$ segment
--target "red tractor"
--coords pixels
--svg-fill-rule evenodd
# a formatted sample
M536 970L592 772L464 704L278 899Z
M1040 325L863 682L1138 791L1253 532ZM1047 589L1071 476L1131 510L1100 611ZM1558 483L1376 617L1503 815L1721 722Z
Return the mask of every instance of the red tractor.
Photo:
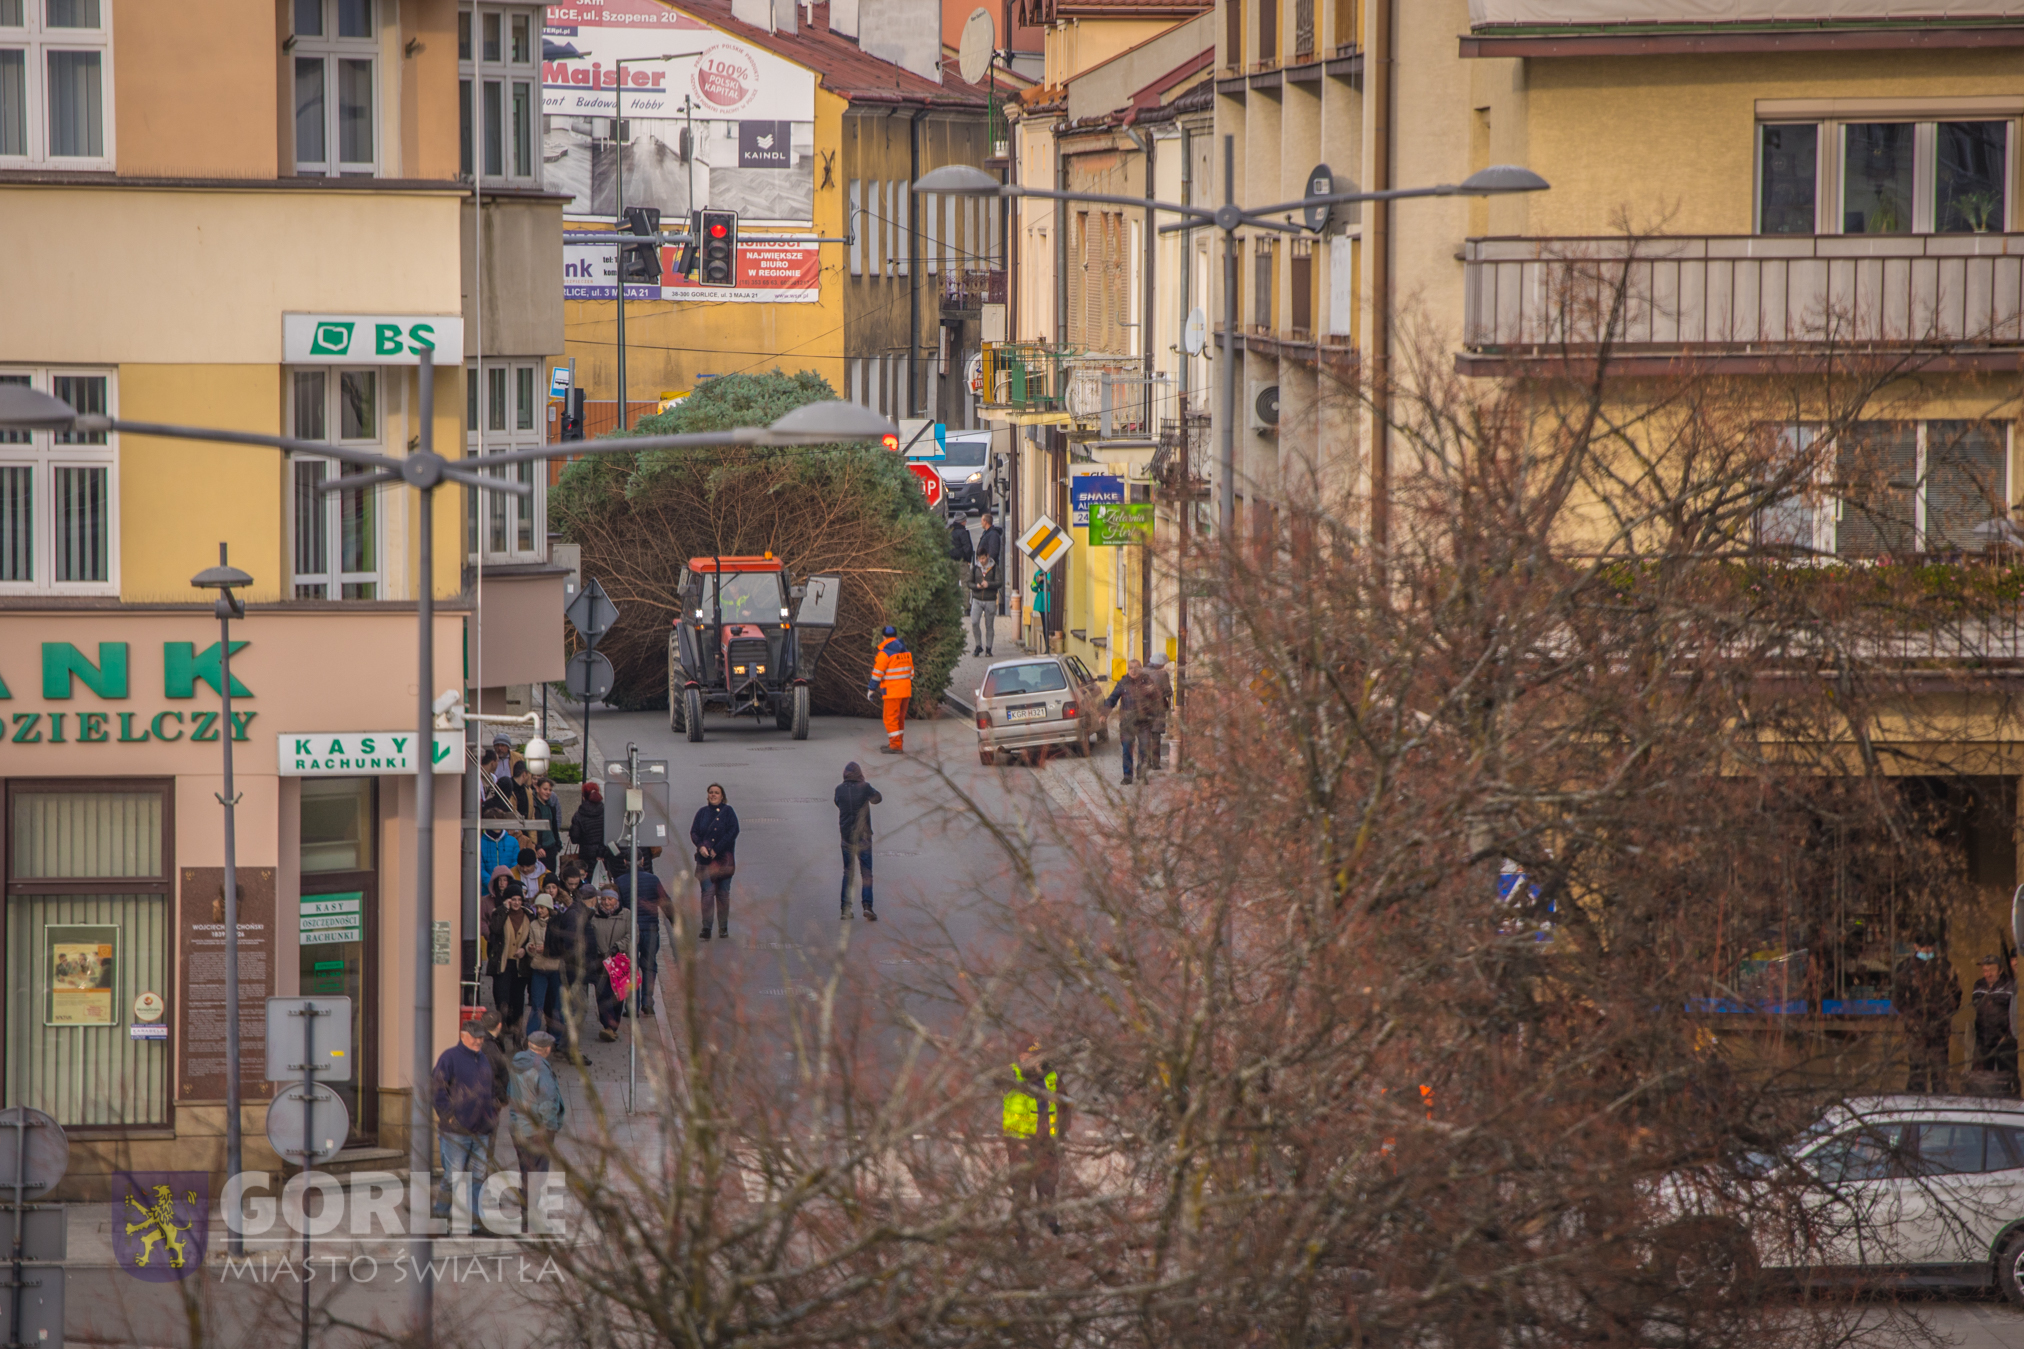
M705 708L716 706L733 715L773 716L777 727L798 740L808 737L811 678L836 622L840 577L822 575L795 586L784 564L769 553L762 556L703 556L689 560L681 591L681 617L674 622L669 645L670 729L685 732L691 742L703 741Z

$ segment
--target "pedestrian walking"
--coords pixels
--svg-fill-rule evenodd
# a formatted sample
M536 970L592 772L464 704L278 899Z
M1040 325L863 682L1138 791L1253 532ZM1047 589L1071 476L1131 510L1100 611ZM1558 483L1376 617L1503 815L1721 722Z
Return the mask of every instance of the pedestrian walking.
M485 805L481 813L482 826L479 837L479 873L487 878L488 887L501 868L510 872L517 866L521 845L519 838L507 828L508 808L502 804L495 802Z
M1159 699L1157 685L1145 672L1140 661L1135 657L1128 660L1126 674L1118 680L1105 701L1105 707L1121 707L1119 728L1122 750L1122 782L1128 785L1134 782L1135 752L1139 778L1143 780L1152 770L1152 728Z
M969 565L968 586L970 597L969 617L974 646L973 655L994 655L995 621L1001 582L996 562L987 554L978 552Z
M1163 743L1167 730L1167 723L1174 704L1174 684L1168 658L1163 650L1152 655L1147 671L1157 690L1158 696L1150 734L1150 763L1153 768L1164 769Z
M559 815L560 801L555 797L553 779L544 776L536 780L531 818L537 822L537 827L534 846L541 860L551 871L558 866L562 831Z
M555 1141L563 1129L567 1107L549 1059L557 1039L545 1030L528 1035L528 1047L513 1057L509 1099L509 1131L515 1147L525 1209L531 1213L536 1209L529 1181L530 1175L549 1172L553 1158Z
M890 624L882 629L883 640L876 654L867 696L874 701L883 698L883 715L888 741L880 752L891 754L904 753L904 727L907 709L912 693L913 663L911 651Z
M621 907L619 893L614 889L606 889L600 893L597 911L589 921L590 934L597 953L588 981L595 996L600 1024L600 1038L606 1041L617 1041L625 1002L613 984L607 962L615 955L624 954L629 969L632 963L631 933L633 916Z
M882 802L882 795L867 782L858 763L850 762L843 771L843 780L834 791L834 800L838 810L843 868L840 918L846 920L852 917L851 899L854 887L860 891L864 917L868 921L877 921L873 891L873 835L871 807Z
M543 893L536 901L534 917L528 938L528 1033L545 1030L552 1035L562 1031L561 1004L562 962L560 957L547 954L549 925L557 912L555 898Z
M563 1039L573 1060L584 1063L583 1045L585 1012L595 1007L595 995L591 982L599 959L590 925L596 897L593 887L587 883L578 888L567 907L552 917L547 930L546 952L559 960L560 1012L564 1027Z
M1002 1128L1019 1238L1024 1243L1024 1212L1029 1206L1056 1237L1062 1233L1053 1208L1058 1192L1063 1142L1068 1132L1072 1112L1061 1093L1061 1075L1053 1063L1043 1056L1037 1041L1012 1063L1002 1101Z
M433 1217L449 1218L457 1177L468 1177L468 1212L477 1215L479 1195L489 1169L491 1139L498 1122L493 1069L483 1049L484 1033L480 1020L472 1019L461 1024L458 1043L445 1050L434 1066L432 1083L442 1176L432 1203Z
M949 521L949 557L960 566L968 565L974 554L974 549L966 518L963 514L957 512Z
M578 858L585 880L595 879L597 865L605 863L608 874L610 869L606 841L604 802L600 785L592 780L582 786L582 799L573 815L568 828L569 837L578 849Z
M492 977L494 1006L502 1013L505 1025L519 1035L525 1013L529 971L528 944L535 928L522 895L510 892L494 911L486 929L487 971Z
M1904 1030L1908 1061L1907 1091L1940 1094L1947 1092L1952 1018L1961 1004L1961 990L1950 964L1940 956L1935 938L1923 935L1914 940L1914 952L1897 963L1892 997Z
M974 555L988 555L1002 576L1005 563L1003 530L995 524L993 514L987 510L980 514L980 531L974 546Z
M706 790L706 804L698 810L692 822L691 837L695 850L694 865L700 891L701 913L699 940L711 940L713 921L720 936L728 938L731 881L736 869L735 846L740 830L738 815L729 804L725 790L720 784L711 783Z
M492 1070L495 1104L502 1110L507 1103L512 1049L507 1043L503 1033L506 1023L500 1008L486 1009L479 1019L481 1030L481 1050Z
M1970 994L1974 1011L1975 1043L1974 1068L1980 1072L2001 1074L2011 1095L2015 1095L2018 1088L2018 1041L2012 1026L2012 1010L2017 990L2014 974L2005 969L2010 962L1997 952L1982 956L1980 975Z
M674 918L669 892L654 870L654 862L664 851L658 845L639 850L639 899L633 902L630 870L621 874L615 884L620 894L622 907L634 908L637 915L636 927L639 946L637 973L640 980L638 1007L641 1015L655 1015L654 996L657 979L662 917Z

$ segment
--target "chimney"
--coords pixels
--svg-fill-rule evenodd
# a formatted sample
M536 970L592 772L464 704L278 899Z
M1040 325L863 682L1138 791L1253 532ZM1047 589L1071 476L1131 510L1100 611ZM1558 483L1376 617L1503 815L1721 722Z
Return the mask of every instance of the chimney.
M832 32L855 39L859 36L859 16L860 0L830 0L829 28Z
M774 30L774 12L775 0L732 0L732 13L734 18L769 32Z
M797 0L773 0L774 20L773 26L775 31L791 34L798 32L798 9Z

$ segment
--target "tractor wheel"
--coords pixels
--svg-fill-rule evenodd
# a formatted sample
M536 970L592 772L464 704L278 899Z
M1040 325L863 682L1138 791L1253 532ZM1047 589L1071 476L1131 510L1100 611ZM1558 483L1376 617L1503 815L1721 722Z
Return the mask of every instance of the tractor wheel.
M691 688L684 691L683 699L685 728L688 740L693 743L701 743L704 739L704 718L702 697L699 689Z
M685 717L684 712L685 698L682 689L676 688L671 691L669 700L670 708L670 720L669 724L671 733L682 733L685 729Z
M810 690L806 684L797 684L793 690L791 738L795 740L807 740L809 732L810 704Z
M774 712L776 729L782 731L790 731L792 726L792 706L791 693L782 695L775 701Z

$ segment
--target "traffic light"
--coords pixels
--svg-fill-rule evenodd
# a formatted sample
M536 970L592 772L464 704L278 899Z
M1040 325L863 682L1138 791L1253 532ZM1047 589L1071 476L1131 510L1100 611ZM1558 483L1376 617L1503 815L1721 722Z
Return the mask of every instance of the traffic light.
M900 451L900 445L898 435L891 433L886 433L882 438L882 447L889 451L896 452Z
M584 439L584 391L579 388L572 388L569 393L559 430L559 440L565 442L580 441Z
M736 285L736 253L739 219L737 212L704 210L700 215L700 272L698 283L703 286L728 288Z
M635 235L651 236L651 242L621 245L619 267L620 284L659 284L661 277L659 234L660 210L649 207L628 207L625 212L630 232Z

